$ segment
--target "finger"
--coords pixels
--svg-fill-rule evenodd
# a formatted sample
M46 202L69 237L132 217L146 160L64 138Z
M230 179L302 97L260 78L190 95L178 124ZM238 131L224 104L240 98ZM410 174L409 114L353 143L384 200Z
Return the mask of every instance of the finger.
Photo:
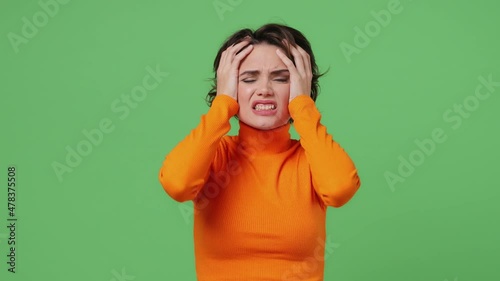
M219 63L218 70L223 68L225 66L227 58L227 48L226 50L222 52L221 57Z
M235 56L231 64L231 69L232 69L236 71L239 69L241 62L253 49L253 45L247 45L242 51Z
M297 48L303 59L304 63L305 71L306 71L306 75L311 76L312 76L312 72L311 61L310 56L304 49L297 45Z
M297 70L303 78L306 74L306 70L305 69L303 56L300 53L295 46L290 46L291 52L294 58Z
M277 49L276 52L283 62L287 67L291 75L297 75L298 73L296 68L292 61L279 49Z
M238 62L240 61L246 56L253 50L253 46L254 45L250 44L246 46L234 57L233 62Z
M231 63L234 59L235 55L239 52L244 48L250 44L250 40L244 40L228 48L228 54L231 59Z
M242 39L238 39L241 41L233 43L232 45L228 47L228 49L231 48L233 48L239 45L240 45L240 46L246 42L250 42L250 38L248 37L246 37Z
M306 75L307 71L306 69L307 67L306 63L302 55L298 49L296 49L301 47L299 46L290 44L287 39L283 39L282 42L287 45L289 46L290 50L291 53L294 58L295 66L297 69L297 71L302 77Z
M245 41L249 42L248 38L243 41L236 44L236 43L228 47L222 52L220 61L219 62L219 68L225 68L226 66L226 64L231 63L233 60L233 54L235 51L236 50L243 45L244 45Z

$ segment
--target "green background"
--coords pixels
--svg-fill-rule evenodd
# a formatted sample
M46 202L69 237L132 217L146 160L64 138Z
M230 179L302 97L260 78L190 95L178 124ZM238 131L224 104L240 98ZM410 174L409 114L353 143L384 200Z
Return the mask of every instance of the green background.
M363 186L345 207L328 210L327 234L339 245L325 263L325 280L354 281L360 280L417 281L500 280L500 248L498 163L500 87L478 105L456 130L442 117L445 112L474 94L480 75L500 82L499 3L494 1L401 1L402 12L392 15L390 22L371 38L369 44L347 59L340 47L342 42L355 46L356 27L363 28L375 18L370 12L386 9L390 1L221 1L232 9L217 14L213 1L73 1L59 5L59 11L16 51L8 36L11 32L21 36L25 16L31 23L35 14L43 10L37 1L2 0L0 7L1 115L0 184L0 280L121 280L115 276L125 272L129 280L195 280L192 228L192 217L183 217L180 207L191 207L190 203L177 203L166 195L157 178L164 157L199 121L208 108L204 101L212 74L213 59L223 40L233 32L244 27L257 28L268 21L287 24L302 31L311 42L321 71L332 68L320 81L321 92L316 104L322 113L322 122L352 157L358 168ZM397 174L400 154L405 159L418 148L414 141L430 137L434 128L441 128L447 136L412 174L391 189L384 175L387 171ZM103 118L110 118L114 127L71 172L65 173L60 182L52 166L54 161L64 164L68 146L74 148L86 138L81 131L96 129ZM10 164L17 166L17 274L7 272L7 168ZM147 74L146 67L157 67L170 74L122 120L111 108L112 103L139 85Z

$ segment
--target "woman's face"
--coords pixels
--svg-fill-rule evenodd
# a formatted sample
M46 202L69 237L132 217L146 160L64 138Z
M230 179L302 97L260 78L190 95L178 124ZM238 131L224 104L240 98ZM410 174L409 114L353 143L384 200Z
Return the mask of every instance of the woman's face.
M276 53L277 46L261 43L254 46L253 50L243 59L240 65L238 77L238 89L237 94L239 106L238 119L246 124L257 129L266 130L273 129L285 125L290 119L288 108L290 86L289 82L290 78L289 72L286 66Z

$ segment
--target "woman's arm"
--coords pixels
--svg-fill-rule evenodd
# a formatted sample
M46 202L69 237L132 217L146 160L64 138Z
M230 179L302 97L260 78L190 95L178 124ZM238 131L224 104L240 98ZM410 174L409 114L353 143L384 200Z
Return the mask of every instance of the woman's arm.
M227 95L217 95L213 101L211 107L207 113L201 117L201 121L198 126L194 129L167 155L159 172L159 179L165 191L175 200L181 202L194 199L197 194L204 185L209 176L210 168L214 161L222 161L223 157L218 157L216 152L222 137L229 132L230 126L229 119L238 112L239 106L235 99ZM225 164L219 162L217 166Z
M306 157L309 163L314 188L316 192L321 199L325 206L340 207L349 201L353 196L360 186L360 181L354 164L346 152L333 140L332 136L327 133L326 127L320 123L321 116L315 105L314 100L310 97L312 80L313 76L310 55L298 45L293 45L284 40L283 42L288 45L295 60L294 62L284 54L281 50L277 49L276 53L287 67L290 73L290 88L289 111L291 116L294 120L296 130L300 136L300 142L305 151Z
M181 142L167 155L159 173L159 179L166 192L175 200L181 202L194 199L209 178L211 166L217 168L225 165L225 158L223 153L217 153L221 139L230 129L229 119L238 112L239 108L237 101L238 71L241 60L252 51L252 46L248 38L238 43L231 45L222 53L216 76L217 82L216 95L207 114L202 116L200 124Z
M340 207L349 201L360 187L360 181L354 164L350 157L338 143L334 141L331 135L327 133L326 127L320 123L321 115L311 97L304 95L300 95L292 99L289 105L289 111L294 121L295 128L300 137L300 142L305 151L306 157L309 163L315 190L326 206Z

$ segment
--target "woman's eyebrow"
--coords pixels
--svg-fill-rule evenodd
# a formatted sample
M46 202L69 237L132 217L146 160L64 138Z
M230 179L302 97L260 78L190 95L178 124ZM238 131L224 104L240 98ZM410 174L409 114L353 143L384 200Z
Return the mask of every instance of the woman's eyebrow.
M272 71L271 70L271 75L289 74L289 70L287 69L280 69ZM260 71L258 70L248 70L243 72L238 76L242 76L247 74L252 75L256 75L260 74Z
M275 70L270 73L273 75L288 74L289 74L289 70L287 69L278 69L280 70Z

